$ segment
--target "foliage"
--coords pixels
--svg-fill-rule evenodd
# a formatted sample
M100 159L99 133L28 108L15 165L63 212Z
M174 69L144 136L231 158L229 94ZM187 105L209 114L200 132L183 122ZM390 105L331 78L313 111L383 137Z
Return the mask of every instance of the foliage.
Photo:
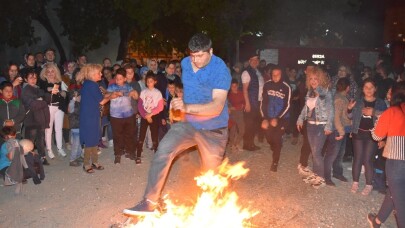
M40 0L36 1L22 0L9 0L2 2L0 9L0 31L2 31L0 34L0 43L4 43L10 46L14 47L18 47L27 44L31 45L36 43L40 38L34 36L34 28L32 25L32 20L38 18L41 6L46 6L49 0Z
M109 0L88 1L76 0L62 0L60 3L60 8L57 9L57 13L59 17L63 30L62 35L66 35L72 43L72 50L75 55L99 48L103 44L109 43L109 32L113 29L117 27L116 16L117 11L115 11L113 3Z

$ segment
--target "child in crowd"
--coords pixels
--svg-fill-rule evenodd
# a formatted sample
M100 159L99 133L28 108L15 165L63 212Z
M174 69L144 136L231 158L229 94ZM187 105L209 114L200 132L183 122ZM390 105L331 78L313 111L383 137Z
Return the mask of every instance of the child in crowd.
M177 111L173 109L170 109L169 121L171 125L172 124L177 122L184 121L185 119L185 113L180 111ZM181 83L176 83L175 86L175 97L182 99L183 99L183 84Z
M112 99L110 106L110 120L112 128L114 145L114 153L115 157L114 164L120 163L121 156L127 153L126 156L134 160L135 160L135 139L135 122L134 111L131 104L131 99L138 100L138 93L127 83L126 74L126 69L121 68L116 71L115 79L115 83L110 85L107 90L109 92L116 92L121 94L121 96Z
M244 127L245 129L243 117L245 104L243 93L239 88L239 83L237 79L232 79L230 93L228 93L228 98L229 104L228 102L230 112L229 119L235 124L230 128L229 139L229 143L231 152L237 152L242 151L239 144L242 140L244 133Z
M132 88L132 89L136 91L138 95L140 94L141 90L141 89L140 85L136 79L135 68L132 64L127 64L124 68L126 71L126 76L127 82ZM138 128L139 130L138 118L140 118L139 114L138 113L138 100L132 99L131 100L131 105L133 109L135 115L133 115L134 121L134 128L135 132L134 139L136 143L138 140Z
M160 119L159 118L159 114L163 109L163 100L161 92L154 87L157 82L156 77L152 71L148 71L145 78L147 89L142 90L138 101L138 109L142 118L141 121L141 126L139 139L137 149L137 153L136 164L141 164L141 157L143 145L145 139L147 127L150 126L151 134L153 144L152 151L156 152L158 145L158 128Z
M94 173L94 169L103 171L104 167L98 163L98 146L101 135L101 127L100 120L101 122L100 106L105 104L111 99L120 96L121 94L116 92L112 93L106 93L104 97L97 82L101 80L101 72L102 66L97 64L86 64L81 69L79 73L77 74L76 79L79 83L83 81L83 86L81 91L79 131L80 131L80 143L84 148L84 155L83 168L86 173Z
M81 158L82 150L80 143L80 129L79 131L80 123L80 103L81 97L79 93L79 90L75 90L74 92L73 90L72 98L69 103L68 109L69 117L69 121L71 129L71 152L69 165L75 167L76 167L80 166L80 162Z
M24 155L27 164L27 168L25 169L24 170L24 178L23 182L27 179L32 178L34 184L40 184L42 180L46 179L45 178L45 175L43 165L40 157L39 154L33 151L34 145L31 140L25 139L18 141L24 152L25 156Z
M164 102L164 109L161 114L162 118L161 119L161 124L159 127L159 141L161 140L168 131L170 128L170 122L169 118L170 114L170 103L173 97L174 98L176 96L175 93L175 82L170 80L169 80L165 95Z
M13 96L13 84L9 82L5 81L0 84L1 95L0 104L0 123L4 126L14 126L17 131L17 138L20 138L20 131L23 121L25 117L25 109L21 101Z
M5 178L5 174L8 167L10 166L13 154L8 153L10 152L7 148L7 144L5 143L3 143L0 148L0 173L3 177L3 181ZM7 140L11 138L15 138L16 132L15 133L15 128L8 126L4 127L3 127L1 134L2 138L5 140Z
M40 157L41 157L44 165L49 165L49 163L46 159L45 148L45 129L49 127L50 117L49 108L47 103L44 98L46 95L44 91L37 86L38 77L35 71L31 70L32 71L28 71L25 77L26 84L22 90L21 99L26 111L26 116L24 120L25 134L25 138L31 140L34 144Z
M24 156L24 151L20 146L16 137L16 131L15 127L11 126L5 126L2 130L3 138L7 141L1 146L0 151L1 157L2 167L1 171L4 178L4 185L13 185L18 184L23 182L23 168L28 168ZM15 190L18 191L18 189Z

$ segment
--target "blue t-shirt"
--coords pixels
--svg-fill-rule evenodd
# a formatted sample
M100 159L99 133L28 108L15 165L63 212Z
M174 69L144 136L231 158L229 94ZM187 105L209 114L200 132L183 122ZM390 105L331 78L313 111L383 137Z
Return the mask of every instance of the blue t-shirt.
M129 84L125 83L124 85L120 86L114 83L114 84L109 85L107 91L110 92L122 92L123 96L112 99L110 105L110 116L116 118L125 118L130 117L134 115L134 111L132 106L131 103L131 97L129 97L129 94L133 89Z
M228 91L230 88L231 80L231 76L228 69L222 59L214 55L212 55L210 62L204 67L195 72L194 72L191 64L190 57L184 58L181 63L182 69L182 79L184 86L184 100L185 104L204 104L212 102L212 93L213 89L220 89ZM228 126L228 120L229 116L226 102L220 115L214 116L202 116L186 114L186 119L194 128L199 129L210 130Z
M6 142L5 142L1 145L0 150L0 170L6 167L10 166L11 162L7 157L7 155L9 152L7 149Z

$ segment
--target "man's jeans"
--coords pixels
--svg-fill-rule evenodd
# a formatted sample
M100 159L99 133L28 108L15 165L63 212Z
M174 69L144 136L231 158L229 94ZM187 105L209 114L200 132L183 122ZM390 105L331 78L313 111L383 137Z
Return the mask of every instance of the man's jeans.
M168 174L171 165L175 157L190 147L197 145L201 157L202 165L204 170L213 169L217 168L222 163L228 136L228 129L226 128L211 130L197 130L188 123L179 122L174 124L173 124L168 132L159 144L158 149L154 157L149 171L148 182L144 196L145 198L156 202L159 198Z
M395 211L395 215L397 222L397 227L405 227L405 196L404 192L405 188L405 175L403 175L405 172L405 161L401 160L386 159L386 173L388 188L382 205L377 215L380 221L385 222L388 217L393 210Z

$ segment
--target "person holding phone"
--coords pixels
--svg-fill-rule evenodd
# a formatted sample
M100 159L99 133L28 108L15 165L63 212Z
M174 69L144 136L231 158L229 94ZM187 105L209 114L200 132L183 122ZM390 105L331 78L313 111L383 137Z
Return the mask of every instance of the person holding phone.
M66 154L62 146L62 129L63 125L64 113L67 109L66 94L67 96L67 87L62 81L61 74L57 65L53 63L48 63L44 65L40 75L39 87L46 93L45 99L47 102L49 107L50 117L49 128L45 128L45 138L46 146L48 153L48 157L52 159L55 157L52 148L52 136L53 128L54 126L56 143L58 154L65 158Z
M6 78L8 81L12 83L13 87L13 96L16 98L20 98L21 96L23 79L22 78L20 75L19 69L17 64L13 63L10 63L8 69L8 74Z

